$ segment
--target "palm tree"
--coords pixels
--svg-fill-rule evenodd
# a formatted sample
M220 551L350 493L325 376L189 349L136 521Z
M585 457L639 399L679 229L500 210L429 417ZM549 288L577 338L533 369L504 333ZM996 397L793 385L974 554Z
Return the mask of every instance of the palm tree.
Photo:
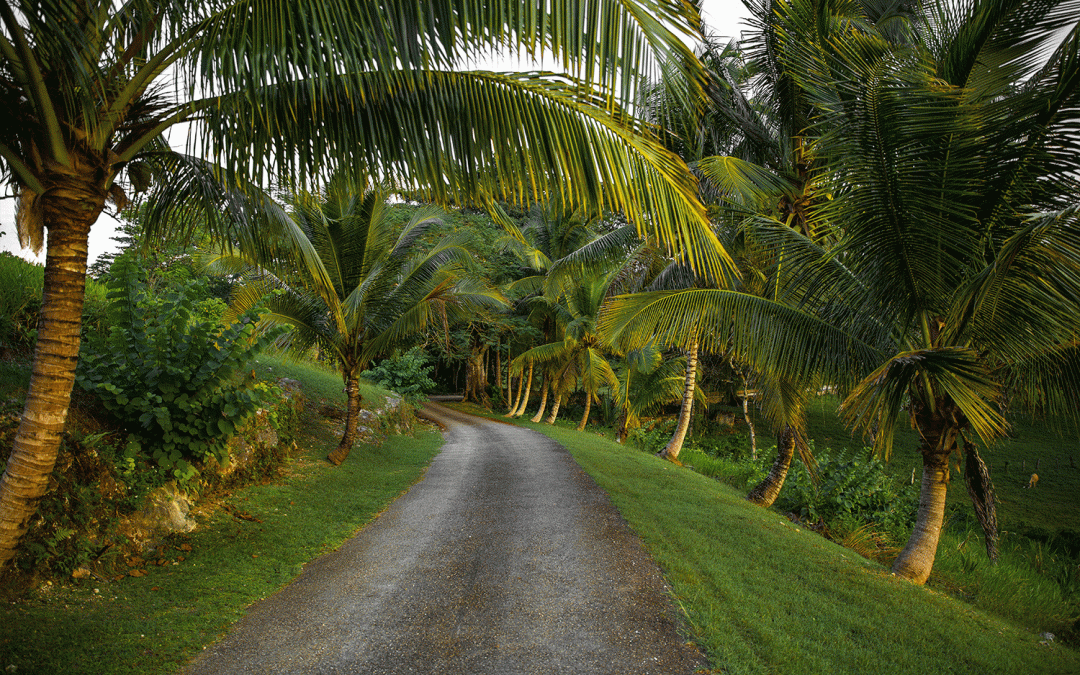
M617 383L612 366L603 350L595 322L609 289L618 276L618 270L579 280L572 287L560 289L553 305L564 338L529 350L518 357L520 363L536 363L549 364L553 371L552 386L556 399L549 421L553 422L563 395L573 389L573 383L580 379L585 395L585 409L577 430L584 430L589 417L592 402L597 399L599 390L606 385L614 387Z
M788 26L780 45L782 58L818 106L815 146L828 167L823 179L835 198L815 214L842 229L846 237L829 258L844 263L805 267L804 281L823 298L843 294L862 310L848 325L878 323L887 350L843 402L848 420L875 433L877 445L888 454L898 420L905 411L918 434L923 473L916 526L892 570L919 584L931 573L943 519L950 456L962 452L969 463L982 467L969 432L988 444L1007 430L1007 414L1019 410L1076 418L1080 386L1080 344L1075 323L1080 307L1080 222L1074 200L1080 188L1080 28L1072 5L1054 0L1032 3L997 0L922 3L901 42L864 21L850 22L824 42L789 38L823 23L813 2L793 2L783 14ZM968 470L986 485L988 473Z
M712 76L712 85L698 105L687 106L685 100L662 85L649 92L648 116L666 130L668 146L681 155L702 178L702 197L710 206L719 226L733 232L733 242L741 254L736 259L742 275L727 282L726 288L779 301L781 248L773 251L757 242L754 232L759 226L788 228L821 239L821 232L811 233L807 214L815 201L814 160L802 137L812 109L807 98L776 58L773 2L747 2L755 29L741 46L733 42L722 44L706 36L699 58ZM796 447L805 460L811 459L804 441L801 397L792 397L782 375L762 372L757 376L778 430L778 456L764 482L753 489L747 498L764 506L770 505L780 491ZM683 400L675 433L659 455L676 462L690 424L699 343L696 334L703 327L692 327L687 341L687 367ZM683 272L675 284L653 285L652 290L709 286L708 282ZM642 339L650 334L645 326L630 332ZM624 344L636 344L626 331L619 338Z
M571 202L615 208L671 245L691 246L703 267L720 268L724 255L706 229L691 176L623 107L635 98L636 74L670 64L692 92L702 77L678 36L691 33L697 15L691 4L660 1L558 0L551 2L406 2L358 3L353 0L301 1L284 3L64 0L46 3L16 0L0 4L0 82L8 108L0 132L0 175L19 197L18 228L22 242L38 249L49 232L41 324L26 408L0 486L0 570L10 561L54 465L77 362L88 232L109 201L123 208L129 193L166 179L174 200L163 199L158 227L193 221L182 217L199 210L219 236L243 213L215 218L235 204L208 178L262 181L291 174L316 177L337 164L397 181L442 202L502 199L529 203L554 193ZM454 69L468 55L503 48L527 57L546 53L561 73L497 73ZM192 125L193 146L224 166L219 172L167 148L162 134L178 125Z
M263 236L279 235L268 245L220 255L208 261L211 271L243 272L247 281L236 291L229 315L239 315L262 303L270 310L261 320L268 325L286 324L292 328L285 341L290 350L302 354L317 346L322 354L331 355L343 378L347 400L345 431L337 448L327 457L335 466L345 460L355 442L360 409L359 376L373 358L434 326L446 329L456 319L469 317L475 311L503 305L501 294L463 272L471 257L456 238L448 237L432 247L424 247L420 239L431 225L440 223L441 211L430 207L417 209L404 227L394 225L383 189L352 184L344 174L336 174L323 194L298 192L290 196L290 211L277 221L260 225Z
M631 430L641 427L640 417L656 412L666 404L684 398L686 389L686 358L666 358L664 352L650 345L625 353L616 371L618 383L615 397L619 412L615 431L617 443L625 441ZM700 387L695 387L693 395L698 403L705 404L706 398Z

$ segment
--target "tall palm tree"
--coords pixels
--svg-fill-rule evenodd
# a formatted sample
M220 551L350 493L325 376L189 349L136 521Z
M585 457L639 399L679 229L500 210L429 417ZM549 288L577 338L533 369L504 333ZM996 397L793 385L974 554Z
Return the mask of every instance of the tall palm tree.
M0 130L0 175L19 197L18 224L21 241L38 249L49 231L42 315L27 406L0 484L0 570L10 561L54 465L67 410L77 357L89 230L109 201L122 208L131 190L139 191L168 174L174 202L156 213L177 216L160 222L191 222L180 217L199 209L218 235L243 214L214 218L235 203L219 191L203 163L170 151L162 135L177 125L190 125L196 149L223 165L214 178L243 176L258 183L287 174L317 176L336 164L397 180L441 202L502 199L531 202L555 193L572 202L615 208L671 245L692 246L703 267L720 267L724 255L703 225L703 211L686 170L624 107L635 98L636 74L670 64L693 91L702 76L679 36L691 33L697 10L685 0L559 0L532 3L443 0L436 2L279 1L111 0L10 1L0 4L0 82L7 108ZM497 73L456 69L463 57L504 48L525 58L545 54L559 73Z
M647 115L668 132L664 140L702 177L702 199L709 203L718 226L729 231L740 255L736 259L742 274L725 288L780 301L782 248L774 250L758 244L754 232L759 226L788 228L823 240L822 231L812 233L807 215L817 197L814 180L814 159L803 138L812 109L807 97L777 59L774 2L770 0L747 1L753 27L744 43L721 43L708 35L701 46L700 60L712 76L712 84L697 105L688 106L684 99L661 84L650 92ZM768 507L779 492L796 447L805 459L810 459L804 440L802 403L781 374L758 372L759 391L768 395L767 405L778 431L778 456L765 481L750 492L749 500ZM687 345L686 384L676 430L660 455L676 461L689 427L697 356L700 346L695 334L706 326L692 326ZM627 345L650 334L647 326L627 332L625 325L618 339ZM685 272L676 284L667 283L667 289L709 286ZM753 317L739 317L741 321L753 322ZM707 303L711 295L699 295Z
M434 246L425 247L420 240L431 225L441 222L438 208L419 208L404 226L395 225L387 206L385 190L352 183L345 174L335 174L324 193L298 192L290 196L288 213L278 213L278 220L260 224L260 232L273 240L267 245L221 254L210 260L211 271L242 272L246 280L236 293L228 314L237 316L262 303L268 310L261 322L291 326L285 343L296 353L304 353L314 346L333 358L342 376L348 400L345 429L338 447L327 457L335 466L346 459L356 439L360 408L359 375L376 356L433 326L446 329L455 319L466 318L473 312L503 305L502 295L463 271L471 256L455 237L447 237Z
M780 46L783 59L818 106L814 144L828 168L823 178L835 198L816 213L842 229L846 237L829 258L844 264L806 266L805 282L823 297L843 294L862 310L854 319L865 324L877 322L888 339L881 358L843 403L848 419L873 432L881 450L890 451L895 426L904 412L918 433L923 472L916 526L892 570L917 583L925 582L931 571L942 526L951 455L963 452L969 462L980 464L970 433L988 444L1006 431L1008 414L1021 410L1076 419L1080 385L1080 342L1075 321L1080 309L1080 221L1075 203L1080 187L1080 33L1073 3L1053 1L972 0L921 3L904 41L897 41L866 21L846 23L822 42L791 38L824 22L815 2L792 2L783 13L788 28Z
M519 362L549 364L553 372L552 386L557 397L570 391L579 379L585 395L585 409L577 430L583 430L589 418L592 402L597 398L599 390L605 385L614 387L617 383L612 366L601 344L601 340L596 328L596 318L612 284L618 276L618 269L610 272L579 280L571 286L562 288L552 303L564 338L534 348L517 357ZM557 413L558 402L552 408ZM554 413L550 419L554 422Z

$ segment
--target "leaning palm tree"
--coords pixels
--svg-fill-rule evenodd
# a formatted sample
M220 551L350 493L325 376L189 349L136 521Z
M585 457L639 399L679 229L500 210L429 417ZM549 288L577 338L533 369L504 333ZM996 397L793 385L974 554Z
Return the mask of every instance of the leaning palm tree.
M828 258L844 265L806 265L804 280L822 298L844 294L860 311L849 324L878 322L888 340L882 357L843 401L847 419L874 434L878 447L888 454L901 415L918 431L923 467L919 511L912 536L892 567L896 574L922 584L930 575L942 527L951 456L963 453L982 494L988 494L989 476L975 449L975 435L988 445L1006 432L1008 414L1021 410L1076 419L1080 388L1080 343L1075 320L1080 311L1080 219L1074 202L1080 189L1080 29L1073 2L973 0L920 3L907 38L899 43L866 22L848 22L824 42L790 38L824 22L813 2L792 2L780 13L787 25L779 45L783 60L818 104L814 143L828 170L822 178L835 197L818 212L846 234L842 243Z
M671 63L690 92L701 82L700 71L678 36L691 34L697 12L690 3L659 0L559 0L540 2L361 2L341 0L250 3L233 0L59 0L52 2L13 0L0 4L0 80L7 109L0 130L0 176L19 198L18 225L21 241L39 249L49 231L42 315L27 406L0 484L0 569L10 561L54 465L70 397L78 351L88 234L108 202L123 207L130 193L156 184L168 187L157 225L192 223L197 210L213 232L228 239L228 225L242 219L240 203L219 190L220 179L243 176L261 184L288 176L320 176L337 164L389 178L441 202L506 200L531 203L554 193L571 202L618 209L671 245L692 246L703 267L719 267L723 254L704 226L704 213L684 166L624 109L635 97L636 75ZM560 72L504 73L459 70L458 64L472 54L500 49L529 58L543 53ZM171 151L162 134L179 125L192 125L193 149L223 165L216 172L199 160Z
M619 411L615 429L616 442L623 443L631 431L641 427L641 417L658 412L665 404L686 399L686 358L668 358L663 351L650 344L639 349L635 349L622 356L621 361L616 369L617 386L614 399ZM694 387L692 394L696 403L703 405L708 401L701 387Z
M359 375L373 358L432 327L442 327L479 309L502 306L501 294L463 272L471 257L455 238L449 237L433 246L423 246L421 238L431 225L440 223L441 210L429 207L417 209L404 227L394 226L383 189L351 183L343 174L336 174L323 194L300 192L290 195L288 213L278 212L278 220L260 224L264 236L274 239L267 245L223 253L208 260L208 269L219 272L241 272L245 279L230 304L229 316L239 315L262 303L268 310L260 321L270 326L284 324L290 327L283 344L300 355L315 347L333 359L343 379L347 400L345 427L339 446L327 456L335 466L345 460L355 442L360 410Z

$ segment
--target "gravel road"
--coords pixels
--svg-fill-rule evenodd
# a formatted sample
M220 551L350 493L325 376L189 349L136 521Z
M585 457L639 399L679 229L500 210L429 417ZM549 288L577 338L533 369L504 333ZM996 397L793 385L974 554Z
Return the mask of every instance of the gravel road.
M274 596L256 604L225 639L209 648L184 671L190 675L249 673L462 674L640 674L687 675L706 665L702 655L677 634L678 619L661 574L609 500L560 445L537 433L428 404L424 413L446 424L446 443L424 478L370 525L336 551L309 563L300 577Z

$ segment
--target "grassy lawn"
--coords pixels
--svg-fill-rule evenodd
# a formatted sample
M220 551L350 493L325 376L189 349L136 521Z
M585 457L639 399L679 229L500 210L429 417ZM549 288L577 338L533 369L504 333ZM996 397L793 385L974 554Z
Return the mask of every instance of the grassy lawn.
M567 447L582 467L598 482L643 540L669 580L675 599L685 613L693 635L721 673L973 673L1080 673L1080 654L1058 642L1043 645L1041 637L1033 630L927 587L918 587L892 577L888 569L795 525L777 513L749 505L739 490L593 433L580 433L567 428L518 422L546 434Z
M337 443L340 424L329 423L313 412L323 405L344 405L341 380L337 375L263 356L257 369L302 380L308 403L300 454L290 460L286 480L243 488L220 499L229 509L206 510L197 518L201 526L191 534L171 537L154 555L148 576L117 581L85 580L51 584L13 602L0 604L0 671L24 675L173 673L206 645L222 636L250 603L272 594L296 576L307 561L335 548L373 518L420 477L443 442L435 432L391 437L379 447L359 445L342 466L333 469L323 457ZM373 388L363 392L368 403L381 403L384 394Z

